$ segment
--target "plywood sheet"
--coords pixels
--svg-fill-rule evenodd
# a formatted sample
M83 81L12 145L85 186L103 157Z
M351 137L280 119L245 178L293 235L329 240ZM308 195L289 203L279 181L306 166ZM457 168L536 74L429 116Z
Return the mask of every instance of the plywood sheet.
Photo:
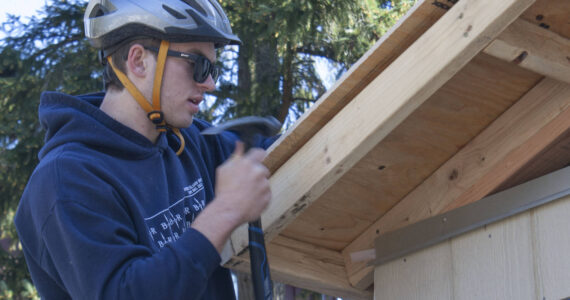
M482 54L477 57L419 108L348 172L329 190L281 233L286 236L332 249L342 250L361 233L397 203L404 196L420 183L537 83L541 76L486 55Z
M533 263L533 256L531 244L531 230L530 213L527 212L519 215L453 239L451 241L453 268L453 283L455 295L454 299L526 299L530 300L535 299Z
M375 298L380 299L527 299L536 299L531 234L531 221L530 212L526 213L449 240L377 267L375 271Z
M533 237L533 248L535 260L537 278L536 282L537 296L538 299L568 299L570 296L570 227L570 196L536 209L532 213Z
M567 38L570 38L570 19L569 15L570 9L570 1L564 0L539 0L520 16L521 18L558 34Z
M452 269L453 271L451 243L448 241L431 247L423 251L412 254L403 258L392 261L376 268L374 279L374 295L375 299L406 299L410 300L414 299L431 300L454 300Z
M570 295L570 257L568 253L570 249L570 197L567 196L547 204L465 234L379 266L375 270L375 299L544 299L567 299Z

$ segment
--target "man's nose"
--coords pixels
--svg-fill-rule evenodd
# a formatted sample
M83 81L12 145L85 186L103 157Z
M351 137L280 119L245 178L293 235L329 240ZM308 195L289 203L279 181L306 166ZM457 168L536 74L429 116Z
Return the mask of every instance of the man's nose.
M209 92L215 90L215 84L216 84L211 75L208 75L207 79L204 82L200 83L197 82L197 85L201 88L206 92Z

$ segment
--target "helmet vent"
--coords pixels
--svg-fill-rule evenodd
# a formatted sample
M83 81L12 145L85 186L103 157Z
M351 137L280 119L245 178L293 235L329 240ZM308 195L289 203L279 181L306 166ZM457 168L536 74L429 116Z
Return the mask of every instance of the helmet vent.
M93 9L91 12L92 13L88 16L91 18L96 18L105 15L105 12L103 7L99 4L97 4Z
M195 0L180 0L183 2L187 4L204 16L205 16L209 15L207 13L201 5Z
M164 4L162 6L164 10L165 10L170 14L177 19L186 19L186 16L185 16L177 11L168 6Z

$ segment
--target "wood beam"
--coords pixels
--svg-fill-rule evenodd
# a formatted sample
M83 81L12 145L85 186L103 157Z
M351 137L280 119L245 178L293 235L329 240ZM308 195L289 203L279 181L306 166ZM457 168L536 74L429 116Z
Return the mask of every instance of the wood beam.
M564 0L538 0L520 16L527 21L542 27L547 28L549 30L567 38L570 38L570 27L568 24L569 17L568 12L570 12L570 1Z
M264 162L273 173L284 163L304 144L375 78L389 66L392 62L424 33L447 11L434 5L431 1L418 1L397 24L382 36L380 40L357 61L309 110L301 116L282 138L278 139L268 150L269 154Z
M478 1L459 1L423 35L389 66L273 174L270 181L274 199L261 217L268 242L309 205L317 199L349 169L394 129L399 124L464 66L527 8L534 0L482 0ZM232 234L231 243L234 254L240 254L247 246L247 234L244 226Z
M354 286L363 287L372 284L373 268L366 265L366 262L353 263L350 259L351 253L372 248L374 239L379 235L401 228L452 209L483 198L520 169L524 164L532 159L551 144L570 127L570 85L546 78L510 108L413 191L343 250L349 279Z
M558 170L563 166L570 166L570 128L562 135L550 146L539 154L531 161L524 165L519 172L512 176L500 186L490 193L492 194L497 193L529 181L538 177L546 175Z
M321 293L326 295L351 299L372 299L372 291L365 291L353 288L350 284L346 275L343 258L341 253L288 238L278 236L267 246L268 256L271 269L271 274L272 280ZM250 267L247 251L238 257L234 257L226 266L234 270L250 273Z
M544 28L538 26L522 19L518 19L497 37L484 51L485 53L513 63L542 75L556 79L563 82L570 83L570 40Z

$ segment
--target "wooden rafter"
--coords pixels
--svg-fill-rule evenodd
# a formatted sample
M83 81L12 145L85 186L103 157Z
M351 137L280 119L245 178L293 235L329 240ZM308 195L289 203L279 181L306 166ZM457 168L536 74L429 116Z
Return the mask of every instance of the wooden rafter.
M539 74L565 82L570 83L570 40L546 29L521 19L519 19L512 24L493 41L484 51L486 53L501 59L512 62Z
M267 247L269 262L272 270L271 277L275 281L292 285L297 287L304 288L319 292L324 294L351 299L369 299L373 296L371 291L357 289L351 286L346 275L343 258L341 253L320 247L279 236L277 236ZM250 272L250 267L248 257L248 253L244 253L238 257L235 257L227 264L230 268L244 272Z
M352 263L349 254L374 247L372 242L378 235L395 230L483 198L498 187L528 162L553 143L570 128L570 85L546 78L449 160L412 192L350 244L343 252L350 282L357 287L366 287L372 283L372 268L361 262Z

